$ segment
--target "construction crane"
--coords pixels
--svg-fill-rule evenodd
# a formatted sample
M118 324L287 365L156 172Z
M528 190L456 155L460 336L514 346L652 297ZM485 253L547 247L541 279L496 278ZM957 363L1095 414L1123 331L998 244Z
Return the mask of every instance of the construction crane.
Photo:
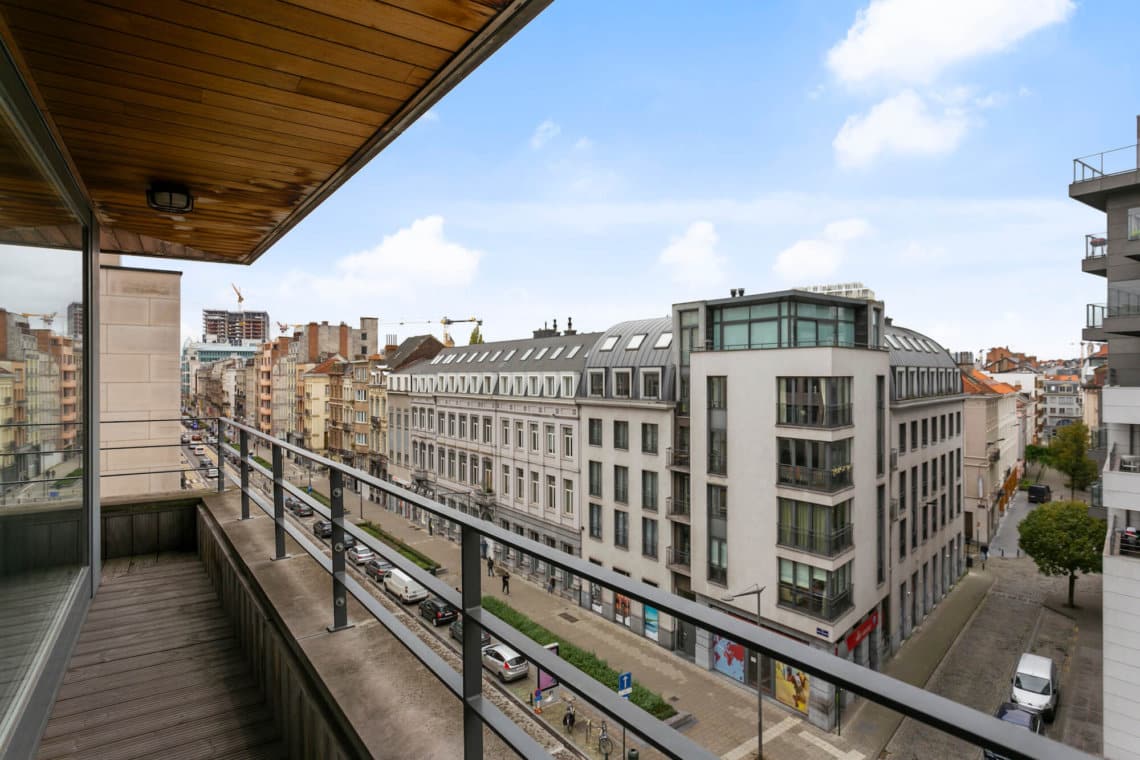
M450 325L462 323L470 323L474 322L477 326L481 326L483 320L474 317L463 319L452 319L445 317L439 321L443 326L443 344L447 347L452 347L455 345L448 329Z
M238 333L239 331L238 342L240 343L244 341L246 337L245 330L243 303L245 299L241 291L236 284L231 283L231 286L237 296L238 302ZM267 339L268 335L263 337Z
M46 327L50 327L58 313L19 313L20 316L26 319L34 317L40 319Z

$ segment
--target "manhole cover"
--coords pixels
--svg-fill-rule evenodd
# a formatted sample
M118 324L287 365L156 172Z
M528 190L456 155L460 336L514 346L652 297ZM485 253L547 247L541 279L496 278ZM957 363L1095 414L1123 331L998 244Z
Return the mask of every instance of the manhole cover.
M576 623L579 619L569 614L570 613L559 613L558 616L564 619L568 622L572 623Z

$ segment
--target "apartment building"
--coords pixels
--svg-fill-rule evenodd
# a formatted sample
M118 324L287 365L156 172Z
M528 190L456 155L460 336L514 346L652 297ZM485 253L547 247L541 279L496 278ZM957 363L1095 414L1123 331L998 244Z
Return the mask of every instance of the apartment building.
M1045 377L1041 402L1044 408L1044 432L1047 440L1051 440L1058 428L1082 421L1083 417L1083 397L1081 381L1077 375L1062 374Z
M954 360L942 346L923 334L898 326L888 317L883 337L889 351L891 375L890 404L890 482L888 558L875 553L877 583L888 572L891 580L890 594L883 603L880 645L882 654L895 651L965 571L963 515L964 398L961 376ZM878 493L875 510L882 509ZM872 650L872 667L878 667ZM876 522L883 518L877 511Z
M303 373L301 386L304 396L302 434L304 448L323 456L328 453L328 429L327 424L330 412L331 378L330 372L339 365L344 363L344 359L338 355L334 355Z
M672 479L688 475L669 471L668 455L673 436L676 365L672 358L672 318L664 318L620 323L603 332L585 358L585 380L578 391L580 456L583 474L581 485L567 481L560 485L564 492L579 488L585 508L582 556L618 572L668 590L689 590L689 501L673 497ZM581 590L581 604L672 650L675 644L674 621L623 596L592 584Z
M182 405L188 409L195 410L200 414L205 412L196 406L196 401L200 398L204 399L206 391L205 386L198 386L198 370L202 367L223 359L233 357L252 358L260 354L261 349L260 345L253 343L234 345L226 343L209 343L184 341L181 351L181 387Z
M203 333L202 341L210 343L226 343L234 345L241 345L249 342L260 343L269 340L270 332L269 314L264 311L230 311L222 309L202 309Z
M974 541L983 546L989 543L1007 506L1014 496L1024 464L1021 458L1022 423L1019 418L1019 405L1022 400L1021 393L1006 383L999 382L978 370L970 369L962 372L962 382L966 397L964 412L965 433L963 454L964 500L964 528L967 541Z
M394 482L434 493L435 498L465 511L485 516L505 528L576 556L582 549L578 391L587 358L599 335L537 330L533 338L442 349L431 361L416 363L388 377L388 468ZM502 553L499 547L489 547L517 573L544 577L554 570L539 558Z
M1105 214L1104 227L1085 235L1082 271L1106 278L1106 303L1088 304L1083 340L1107 343L1107 378L1099 396L1108 452L1099 489L1109 519L1103 559L1103 754L1111 760L1140 759L1140 699L1136 663L1140 661L1140 625L1136 601L1140 596L1140 553L1129 553L1122 544L1122 531L1129 527L1140 528L1140 170L1140 156L1134 146L1074 161L1074 181L1069 187L1069 196ZM1140 141L1140 117L1136 136Z

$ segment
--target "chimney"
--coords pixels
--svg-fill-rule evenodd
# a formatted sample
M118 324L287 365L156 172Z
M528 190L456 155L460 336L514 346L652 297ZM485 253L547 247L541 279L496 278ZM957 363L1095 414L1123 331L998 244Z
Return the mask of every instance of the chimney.
M386 356L390 356L398 349L397 338L397 334L386 334L386 342L384 348L384 352Z
M563 335L571 336L576 334L576 331L572 327L572 317L567 317L567 327Z
M558 334L556 330L549 329L545 321L542 328L533 331L533 339L543 338L556 337Z
M955 362L960 369L968 371L974 369L974 356L972 352L966 351L960 351L954 353Z
M558 334L557 320L555 317L552 323L553 330L555 334Z

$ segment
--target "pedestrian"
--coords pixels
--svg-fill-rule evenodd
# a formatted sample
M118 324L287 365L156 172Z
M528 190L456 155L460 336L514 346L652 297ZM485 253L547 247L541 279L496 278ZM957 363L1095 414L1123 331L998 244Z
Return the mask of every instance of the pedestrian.
M502 591L505 595L509 595L509 580L510 576L508 572L504 570L502 577Z
M548 580L548 593L553 593L555 588L555 580L554 576L550 576Z
M487 577L494 577L494 560L492 556L487 556Z

